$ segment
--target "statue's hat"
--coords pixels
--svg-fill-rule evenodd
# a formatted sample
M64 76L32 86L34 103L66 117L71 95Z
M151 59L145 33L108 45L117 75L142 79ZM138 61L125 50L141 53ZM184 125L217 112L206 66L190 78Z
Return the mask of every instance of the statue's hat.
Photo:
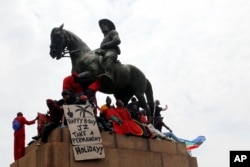
M99 25L101 29L103 24L108 24L108 26L112 29L110 30L115 30L116 29L114 23L108 19L103 19L99 20Z

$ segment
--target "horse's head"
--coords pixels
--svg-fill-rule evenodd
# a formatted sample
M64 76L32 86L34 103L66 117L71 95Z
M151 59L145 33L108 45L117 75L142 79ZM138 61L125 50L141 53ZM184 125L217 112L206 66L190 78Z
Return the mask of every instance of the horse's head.
M57 60L61 58L62 57L63 57L66 46L67 41L66 36L65 30L63 30L63 24L58 28L53 28L51 34L51 41L50 50L50 54L52 58L56 58Z

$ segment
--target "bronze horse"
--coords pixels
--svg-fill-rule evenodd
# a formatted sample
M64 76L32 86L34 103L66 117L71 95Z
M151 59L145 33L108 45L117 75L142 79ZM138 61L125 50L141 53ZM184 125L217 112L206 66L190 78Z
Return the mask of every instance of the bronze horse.
M72 66L72 72L77 72L82 81L85 89L92 83L96 81L98 75L99 75L105 72L101 65L103 57L90 50L90 48L77 36L71 32L67 30L63 29L63 24L59 27L53 28L51 32L51 37L50 54L52 58L56 58L58 60L63 57L67 53L71 54L70 55ZM153 103L154 103L152 86L150 82L140 70L136 67L132 65L124 65L118 62L114 65L114 85L107 84L105 81L101 81L101 86L99 90L101 92L109 94L114 94L115 98L122 100L126 105L132 96L137 96L139 106L145 109L149 118L151 118L151 111ZM146 94L147 103L145 97L144 96ZM148 107L147 102L150 105Z

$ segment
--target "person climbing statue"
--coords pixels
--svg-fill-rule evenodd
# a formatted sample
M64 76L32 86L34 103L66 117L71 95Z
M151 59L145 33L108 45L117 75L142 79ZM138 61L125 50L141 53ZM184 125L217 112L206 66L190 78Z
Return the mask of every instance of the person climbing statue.
M117 60L119 54L121 53L118 45L121 43L118 33L113 22L107 19L102 19L100 20L99 21L99 25L101 30L104 35L104 39L102 41L100 45L100 49L99 49L95 52L98 54L102 54L104 57L103 61L103 65L105 72L105 74L102 74L98 77L102 77L104 75L110 79L113 84L114 82L114 76L113 71L114 73L114 64Z

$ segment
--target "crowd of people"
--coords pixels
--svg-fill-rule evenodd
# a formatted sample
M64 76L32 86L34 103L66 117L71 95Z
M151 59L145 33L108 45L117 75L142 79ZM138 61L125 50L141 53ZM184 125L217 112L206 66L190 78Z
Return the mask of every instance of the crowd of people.
M48 142L48 136L55 128L59 127L63 128L67 127L67 122L65 116L64 117L63 105L80 104L84 105L87 103L92 105L94 109L94 113L96 118L98 127L100 131L104 131L121 135L130 135L163 140L167 140L179 142L192 142L192 141L181 139L176 136L173 132L171 128L164 123L163 118L161 112L167 110L169 106L161 107L160 105L160 101L156 100L154 104L154 110L151 119L148 119L146 113L143 109L139 107L136 97L132 97L129 102L126 106L120 99L116 99L115 105L112 104L112 100L108 95L106 98L106 103L99 107L96 100L95 96L88 97L79 85L74 80L72 75L65 77L63 84L63 90L61 94L62 98L58 100L48 99L46 100L46 104L48 108L48 112L44 114L38 114L38 116L35 120L28 121L24 118L22 113L17 113L17 117L15 119L19 120L22 128L19 129L14 132L14 159L17 160L24 155L25 131L24 125L27 124L27 125L34 124L37 119L39 124L38 135L33 137L34 141L40 139L36 145L40 146ZM195 142L200 144L205 140L200 138L195 140ZM163 127L167 129L170 132L162 132ZM43 118L39 117L43 116Z
M167 106L163 108L159 106L160 104L159 100L155 100L155 110L152 116L151 120L148 120L146 113L143 109L138 106L138 102L136 97L132 97L129 103L126 106L120 99L116 99L115 105L112 104L112 100L108 95L106 98L106 103L99 107L97 104L96 98L93 97L89 98L82 92L73 92L73 89L69 90L65 90L63 85L62 99L57 100L47 99L46 101L49 111L45 114L50 118L48 122L44 124L42 129L38 135L32 138L35 140L41 139L37 146L44 145L42 144L47 143L48 136L52 130L59 126L63 128L67 127L67 122L65 118L63 109L63 105L80 104L84 104L88 103L92 105L94 109L94 112L98 125L100 131L105 131L114 133L119 134L128 135L132 135L145 137L163 139L168 139L162 132L162 126L169 130L169 134L173 131L163 122L163 118L161 115L161 111L167 110ZM168 134L168 138L172 136Z
M25 124L27 125L34 124L37 119L38 121L39 127L37 135L33 137L33 140L37 140L41 141L36 145L38 146L42 145L48 142L48 137L51 131L59 126L63 128L67 127L67 122L65 118L63 109L63 105L80 104L84 104L89 103L93 106L95 115L97 120L100 131L105 131L119 134L140 136L154 138L160 137L161 139L166 138L161 132L162 126L166 127L170 130L163 122L159 123L160 119L148 120L145 111L138 106L136 97L132 97L129 104L125 105L121 100L117 99L116 105L112 105L112 100L108 95L106 99L106 103L99 107L98 107L96 98L94 97L95 93L91 96L86 96L86 91L84 92L82 88L74 79L74 75L70 75L65 77L63 81L63 90L61 94L62 98L58 100L46 99L46 103L48 110L44 115L39 113L37 118L31 121L26 120L22 113L18 113L16 119L21 123L21 128L14 131L14 159L17 160L24 155L25 141ZM159 100L156 101L154 116L158 118L162 117L161 116L160 112L166 110L168 105L164 108L159 107ZM93 88L88 92L95 92ZM42 118L38 118L42 116L46 116L46 119Z

